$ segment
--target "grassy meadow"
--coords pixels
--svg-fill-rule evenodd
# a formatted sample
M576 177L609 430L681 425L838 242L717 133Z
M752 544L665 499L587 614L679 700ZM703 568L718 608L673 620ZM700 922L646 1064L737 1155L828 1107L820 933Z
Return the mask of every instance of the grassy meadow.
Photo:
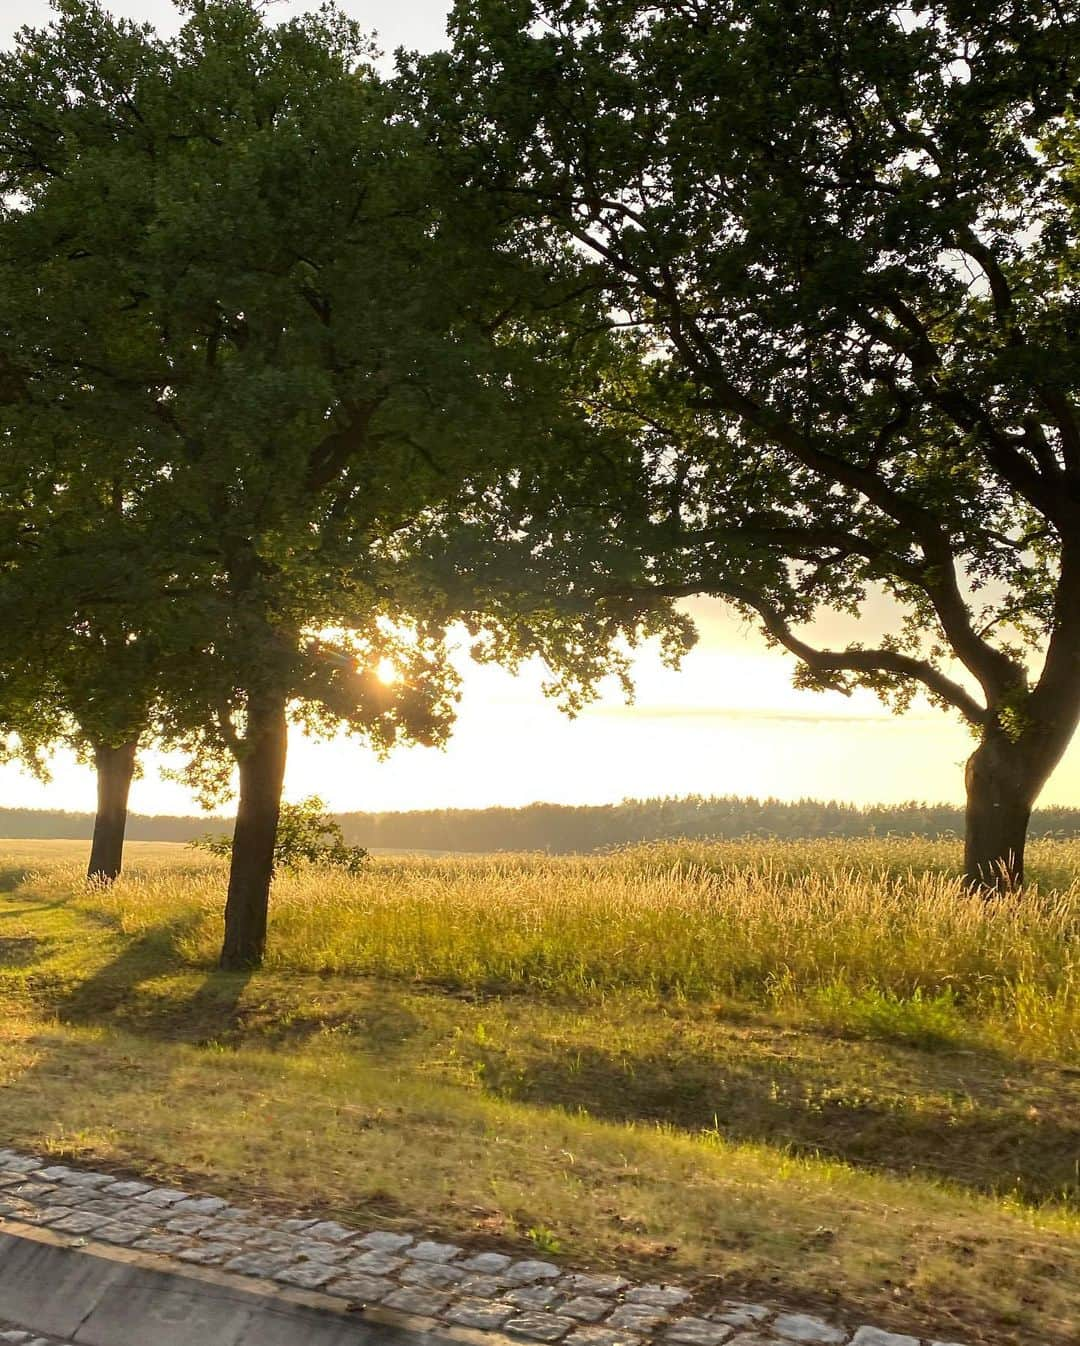
M710 1295L759 1294L959 1341L1071 1343L1080 1317L1080 842L1036 842L1024 897L988 904L960 889L953 843L851 841L668 843L593 856L377 857L358 879L314 870L275 881L267 967L250 977L216 971L225 875L223 863L176 845L131 845L127 875L109 891L82 883L86 843L0 841L0 1140L290 1208L315 1208L368 1224L422 1226L470 1243L529 1247L583 1266L628 1265L649 1276L686 1278Z

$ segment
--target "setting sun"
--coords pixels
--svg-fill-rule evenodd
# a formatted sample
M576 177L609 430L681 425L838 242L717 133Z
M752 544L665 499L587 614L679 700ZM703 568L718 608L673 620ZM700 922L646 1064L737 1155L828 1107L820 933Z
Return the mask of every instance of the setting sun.
M389 685L393 684L399 680L400 673L396 665L388 658L383 658L378 663L375 670L377 678L384 684Z

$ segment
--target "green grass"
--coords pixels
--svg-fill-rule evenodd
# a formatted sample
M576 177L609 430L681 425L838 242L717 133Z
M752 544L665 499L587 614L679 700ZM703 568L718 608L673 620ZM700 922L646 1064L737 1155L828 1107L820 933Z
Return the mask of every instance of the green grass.
M1019 902L988 904L963 896L950 875L956 851L920 842L757 844L638 848L606 857L381 859L358 881L311 873L276 884L269 968L249 978L215 972L224 871L183 848L133 848L130 874L110 892L86 890L72 864L82 848L51 843L3 843L0 855L0 992L9 1008L0 1036L1 1139L283 1206L323 1208L358 1221L420 1225L478 1245L495 1239L589 1265L631 1265L647 1276L685 1276L708 1290L855 1307L855 1316L949 1340L1071 1343L1080 1305L1080 1071L1077 1067L1077 845L1039 845L1034 860L1045 886Z
M283 878L276 886L268 968L329 974L384 976L463 991L599 999L617 993L668 1003L719 1001L761 1007L850 1031L917 1042L983 1045L1068 1061L1080 1058L1080 881L1060 889L1030 888L1022 900L989 903L966 892L941 863L949 851L925 842L754 844L636 847L601 858L517 856L380 859L359 879L317 872ZM135 935L171 924L179 951L193 964L211 965L220 946L221 866L189 864L139 873L82 904ZM1035 871L1080 873L1080 844L1037 846ZM77 872L60 869L40 890L65 895L78 885Z

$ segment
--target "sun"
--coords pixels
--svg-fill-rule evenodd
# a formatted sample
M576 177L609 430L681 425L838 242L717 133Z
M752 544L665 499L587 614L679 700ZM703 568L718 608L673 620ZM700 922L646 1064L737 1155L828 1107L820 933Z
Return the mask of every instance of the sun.
M399 681L400 673L393 661L388 658L382 658L376 666L375 671L378 680L387 686Z

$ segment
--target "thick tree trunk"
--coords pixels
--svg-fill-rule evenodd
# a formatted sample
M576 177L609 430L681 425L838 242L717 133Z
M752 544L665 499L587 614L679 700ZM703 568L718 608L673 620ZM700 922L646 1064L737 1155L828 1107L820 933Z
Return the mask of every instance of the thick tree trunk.
M967 796L965 827L964 873L969 884L985 892L1002 892L1018 888L1023 883L1025 844L1034 796L1022 752L1002 734L990 732L966 763L965 781Z
M225 913L225 929L220 965L227 970L245 970L260 966L264 954L273 859L287 751L286 697L278 693L262 693L252 696L249 705L245 752L239 763L240 789Z
M89 879L109 884L121 874L129 794L136 764L137 742L132 742L118 746L97 745L93 751L97 776L97 807L88 872Z

